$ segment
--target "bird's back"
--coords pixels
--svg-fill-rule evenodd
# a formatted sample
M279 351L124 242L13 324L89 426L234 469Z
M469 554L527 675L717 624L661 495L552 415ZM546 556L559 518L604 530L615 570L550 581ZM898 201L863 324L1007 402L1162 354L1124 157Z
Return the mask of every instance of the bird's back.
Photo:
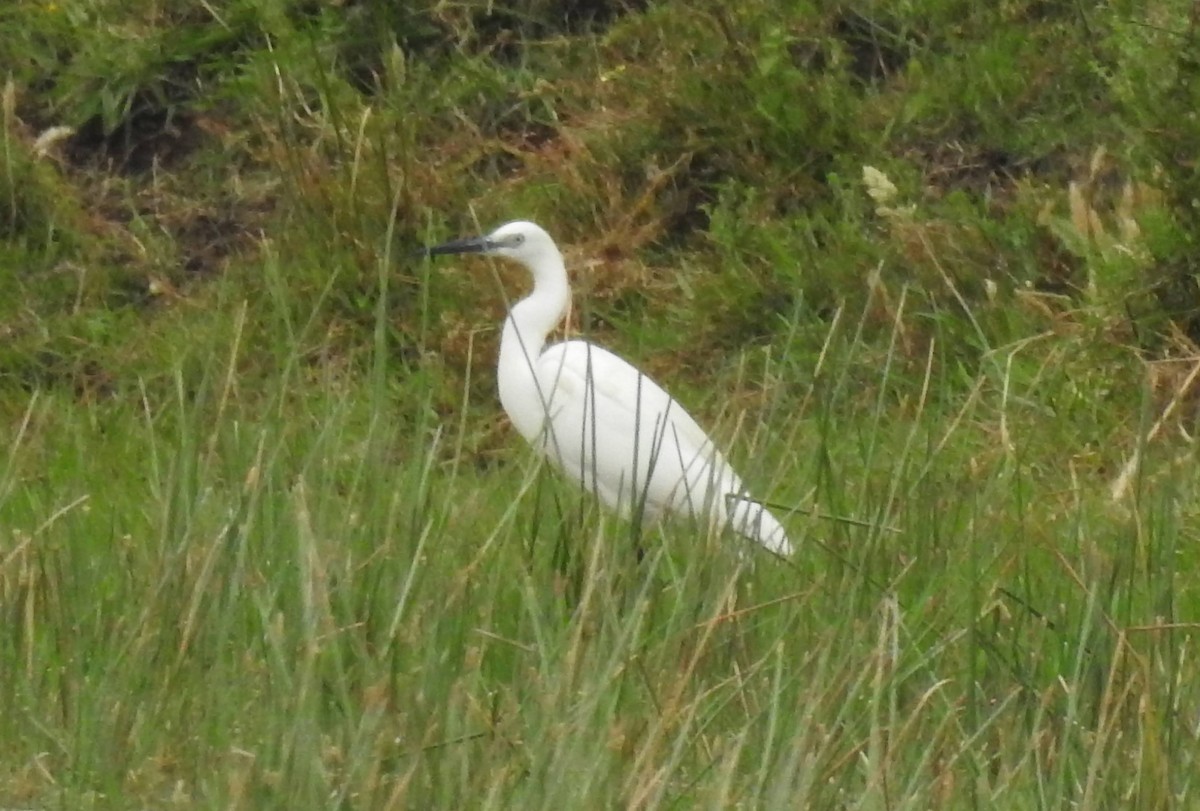
M606 349L580 339L549 346L533 364L547 418L539 430L524 431L527 439L543 450L558 466L617 509L652 521L664 513L680 513L722 524L730 523L736 530L785 555L790 549L785 533L774 517L757 503L745 499L741 481L701 427L672 396L630 364Z

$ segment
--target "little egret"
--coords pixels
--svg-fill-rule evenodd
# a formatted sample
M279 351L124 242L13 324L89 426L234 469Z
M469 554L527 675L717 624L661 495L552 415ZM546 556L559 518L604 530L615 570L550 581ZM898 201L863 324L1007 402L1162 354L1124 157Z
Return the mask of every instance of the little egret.
M782 525L762 504L748 497L740 479L707 435L677 401L635 367L604 348L584 340L570 340L546 347L547 337L566 315L570 299L569 281L561 253L547 232L530 221L509 222L485 237L462 239L423 249L425 255L476 253L504 257L522 263L533 277L533 292L512 307L503 325L497 373L500 402L519 433L550 461L617 511L650 525L666 514L683 514L720 528L728 527L779 555L790 555L793 548Z

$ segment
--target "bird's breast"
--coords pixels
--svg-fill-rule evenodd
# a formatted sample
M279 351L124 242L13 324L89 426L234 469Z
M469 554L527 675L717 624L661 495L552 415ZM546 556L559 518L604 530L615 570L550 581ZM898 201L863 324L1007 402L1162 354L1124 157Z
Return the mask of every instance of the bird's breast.
M511 364L505 373L500 373L498 387L501 404L515 428L527 441L534 442L543 433L547 417L547 406L550 401L551 391L544 391L532 366L522 362Z

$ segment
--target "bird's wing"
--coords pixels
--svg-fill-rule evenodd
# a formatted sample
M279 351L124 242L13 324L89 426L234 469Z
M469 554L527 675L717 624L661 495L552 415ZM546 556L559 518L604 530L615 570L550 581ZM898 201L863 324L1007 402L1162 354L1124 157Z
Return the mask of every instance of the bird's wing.
M666 414L678 441L698 451L707 447L720 457L708 435L680 403L649 377L625 360L603 347L579 339L553 345L545 350L538 361L538 378L545 384L552 380L549 390L569 391L566 400L582 396L590 384L593 393L587 395L602 398L606 409L612 409L632 419L639 416L652 427L656 416ZM550 412L554 412L555 403L551 403Z
M633 481L644 482L646 498L657 509L678 509L695 500L706 498L712 480L720 478L722 493L740 490L740 483L706 433L676 400L634 366L601 347L577 340L550 346L538 359L536 372L548 406L549 423L560 462L567 471L600 490L610 501L629 501L623 490Z

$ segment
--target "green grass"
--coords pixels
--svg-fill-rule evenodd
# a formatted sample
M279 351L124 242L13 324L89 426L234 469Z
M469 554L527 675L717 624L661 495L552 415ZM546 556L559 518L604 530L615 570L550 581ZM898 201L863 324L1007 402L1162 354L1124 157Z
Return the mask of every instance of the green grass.
M145 3L18 3L0 12L0 64L9 65L0 111L0 450L0 808L1146 808L1194 807L1199 698L1194 369L1199 305L1193 264L1195 24L1188 4L964 3L953 0L880 4L596 5L591 18L544 3L375 6L229 0L186 11ZM538 219L564 244L577 287L573 327L652 373L716 434L754 492L778 503L800 552L788 563L682 523L639 533L539 465L501 418L493 377L497 323L526 282L518 268L412 260L415 243L488 227L514 215ZM49 146L37 137L56 124L76 133Z
M236 331L204 367L201 385L136 407L80 406L52 393L32 397L0 478L0 501L10 532L3 561L5 689L0 734L6 802L18 805L216 807L533 807L778 805L901 807L1120 805L1130 790L1147 802L1187 793L1197 695L1187 628L1169 628L1198 604L1185 526L1196 487L1172 459L1147 460L1129 511L1093 484L1055 490L1065 472L1035 450L1055 441L1042 401L1064 398L1073 371L1063 358L1043 363L1037 383L981 375L964 401L938 376L936 347L918 394L892 378L893 355L879 368L847 330L829 334L829 353L809 387L762 425L743 422L734 455L773 498L873 521L874 530L794 516L801 552L793 566L755 555L744 561L685 526L654 533L639 565L626 527L514 452L489 470L477 470L460 452L474 426L411 405L412 422L396 419L396 371L385 354L370 379L313 378L292 355L270 387L247 394L234 373L247 346ZM1088 482L1121 456L1057 460ZM874 369L870 399L851 376Z

